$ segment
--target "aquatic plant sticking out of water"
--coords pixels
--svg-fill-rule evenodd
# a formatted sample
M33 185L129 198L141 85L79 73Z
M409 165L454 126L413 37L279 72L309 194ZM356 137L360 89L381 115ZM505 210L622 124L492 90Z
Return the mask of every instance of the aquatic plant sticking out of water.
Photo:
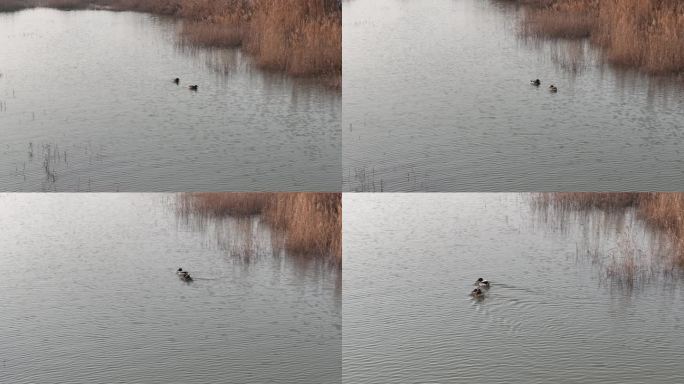
M684 193L576 193L541 193L535 195L534 202L540 206L557 208L560 214L595 210L611 213L618 213L633 210L635 217L658 234L662 235L665 245L661 244L661 239L656 239L656 248L647 251L639 248L636 241L631 236L629 227L624 228L615 248L606 252L609 260L603 260L599 254L600 250L588 251L595 263L605 267L605 277L618 284L631 288L641 285L657 275L673 277L684 271Z
M644 251L638 247L638 243L630 236L626 235L622 235L619 239L617 248L608 254L610 258L605 268L606 272L606 276L612 283L621 285L630 289L640 286L648 281L657 274L657 270L653 264L652 255Z
M47 180L48 181L54 183L57 179L57 174L55 168L56 163L64 162L66 165L67 159L67 151L60 151L59 147L48 144L43 144L42 147L43 163L43 167ZM29 157L32 158L33 156L33 147L32 143L29 143Z

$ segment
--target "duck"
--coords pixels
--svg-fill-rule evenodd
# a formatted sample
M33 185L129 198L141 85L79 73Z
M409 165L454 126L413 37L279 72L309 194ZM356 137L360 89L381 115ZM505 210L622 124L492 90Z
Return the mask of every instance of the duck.
M180 79L178 78L176 78L172 81L177 85L179 85Z
M198 89L198 85L189 85L188 87L190 90L197 91Z
M535 79L530 81L531 85L538 86L542 83L541 82L539 79Z
M180 275L181 280L188 282L194 281L193 280L193 279L186 271L185 273Z
M490 282L488 280L484 280L482 277L478 278L475 284L480 287L487 288L491 287L490 286Z
M472 290L470 294L473 298L480 298L484 297L484 293L480 288L476 288Z
M554 85L553 84L549 86L549 88L550 92L554 93L558 92L558 88Z
M188 282L193 280L189 273L189 272L182 270L182 268L178 268L178 269L176 272L180 279Z

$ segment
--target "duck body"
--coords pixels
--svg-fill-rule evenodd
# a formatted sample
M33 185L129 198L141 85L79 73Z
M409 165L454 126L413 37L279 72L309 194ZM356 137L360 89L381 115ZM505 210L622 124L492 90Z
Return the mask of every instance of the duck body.
M190 276L189 272L182 270L182 268L178 268L178 269L176 272L176 273L179 277L181 280L189 282L189 281L193 281L192 277Z
M490 282L487 280L482 279L484 278L478 278L478 279L475 283L475 285L481 288L486 288L487 290L490 286Z
M191 85L187 87L189 88L189 89L193 91L197 91L198 89L198 85Z
M535 79L530 81L531 85L536 86L540 86L541 82L539 79Z
M180 79L178 78L176 78L172 81L177 85L179 85L180 81Z
M554 93L558 92L558 88L554 85L550 85L549 87L549 91L553 93Z
M476 288L471 291L470 296L474 298L482 298L484 297L484 293L481 288Z

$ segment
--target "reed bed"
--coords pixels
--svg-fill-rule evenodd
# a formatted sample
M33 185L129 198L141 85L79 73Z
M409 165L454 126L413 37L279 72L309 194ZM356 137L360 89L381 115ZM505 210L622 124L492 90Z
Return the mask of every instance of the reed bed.
M203 23L184 23L179 34L179 39L182 44L193 46L226 47L238 47L242 45L242 29L236 26L223 25L212 23L207 24Z
M43 4L47 7L64 10L70 10L85 9L91 6L88 2L81 0L46 0Z
M0 11L14 11L31 7L44 6L62 9L82 9L90 7L145 12L178 17L184 20L179 36L181 43L199 46L222 47L241 47L253 57L256 64L262 68L286 72L295 76L318 76L327 79L327 83L340 88L342 69L342 24L341 0L1 0Z
M566 209L577 210L582 210L598 208L598 209L611 210L622 209L635 206L640 198L640 193L629 193L589 192L556 192L554 193L540 193L535 195L535 201L540 204L546 206L553 206Z
M525 9L521 25L521 34L541 38L560 38L571 39L586 38L600 48L605 60L615 65L638 69L653 74L681 74L684 70L684 2L677 0L514 0Z
M0 3L0 12L13 12L28 8L35 7L36 3L35 1L25 0L2 0Z
M259 215L276 230L284 234L284 246L289 252L328 258L341 265L342 251L342 223L341 194L337 193L186 193L179 195L176 208L183 214L191 214L217 218L230 216L235 217L242 217Z
M341 22L342 14L339 0L110 0L109 6L121 10L132 10L177 16L186 21L181 29L180 36L181 42L202 46L233 47L240 46L253 56L256 64L262 68L283 71L296 76L323 76L329 78L332 84L339 84L342 68L342 58L341 47L342 29Z
M649 226L666 235L671 241L674 252L672 262L675 266L684 269L684 193L653 192L649 193L611 193L570 192L566 193L542 193L534 195L536 202L543 205L558 207L563 209L578 210L598 209L608 211L623 210L627 208L634 208L638 218L644 221ZM627 251L630 247L622 247L622 252L625 260L634 260L634 257L628 257ZM622 267L613 266L613 271L620 271ZM632 270L631 266L625 270Z

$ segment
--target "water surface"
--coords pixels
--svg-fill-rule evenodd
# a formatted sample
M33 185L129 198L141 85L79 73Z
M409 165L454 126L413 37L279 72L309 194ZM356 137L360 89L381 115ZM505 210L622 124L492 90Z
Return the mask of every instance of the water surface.
M140 13L99 11L61 12L44 8L0 15L0 190L5 191L249 191L253 190L294 191L340 190L341 180L340 94L315 80L297 79L255 69L249 59L236 49L201 49L177 46L178 21ZM199 84L199 92L193 92L186 87L190 84ZM181 79L180 87L171 82L176 76Z
M600 65L591 50L583 45L525 42L517 36L517 12L494 1L462 0L407 1L403 0L357 0L344 2L343 39L344 72L343 77L343 186L345 191L496 191L677 190L683 188L682 133L684 110L681 81L673 78L653 80ZM536 78L543 80L540 88L531 87L529 81ZM560 91L553 95L546 90L554 83Z
M617 279L606 278L605 267L611 258L621 255L614 250L627 238L655 263L667 254L658 237L642 227L629 211L621 215L605 215L598 212L561 216L532 209L528 198L520 195L479 194L345 194L344 238L343 315L343 383L668 383L684 381L683 352L684 293L676 276L653 273L630 288ZM476 301L467 296L478 276L493 282L485 300Z
M176 215L169 205L170 195L96 194L58 194L50 195L0 194L0 262L5 272L0 282L0 345L0 375L3 383L292 383L340 383L341 367L341 300L338 273L326 266L283 253L272 246L270 229L256 220L205 222L203 227ZM179 280L174 271L179 265L190 271L195 280L190 285ZM249 250L250 258L238 258L233 252L241 248Z

